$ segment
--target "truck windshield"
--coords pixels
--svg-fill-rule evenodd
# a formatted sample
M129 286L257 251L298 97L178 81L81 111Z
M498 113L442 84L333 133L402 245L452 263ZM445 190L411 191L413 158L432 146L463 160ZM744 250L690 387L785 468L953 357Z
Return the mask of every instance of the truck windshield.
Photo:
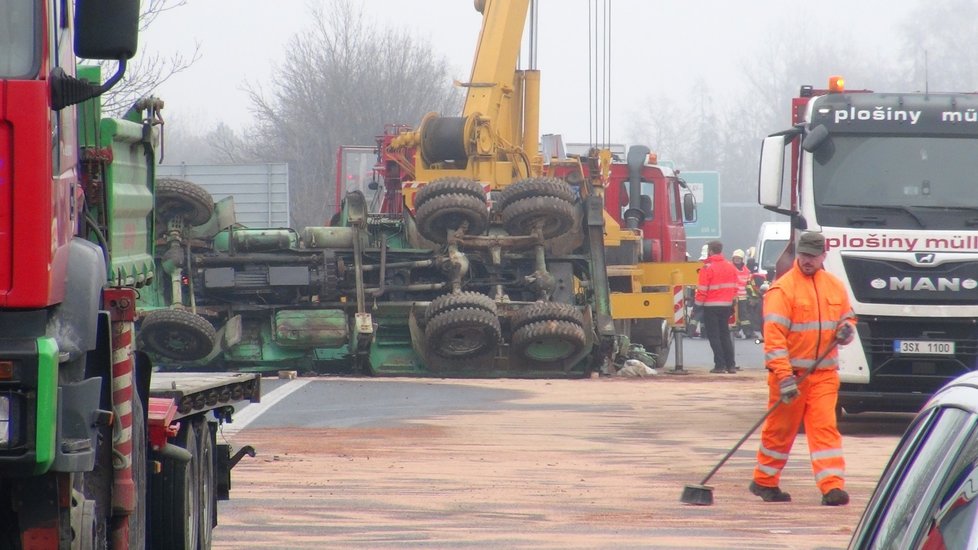
M0 78L23 78L35 76L39 64L37 58L41 33L37 7L41 4L33 0L0 0Z
M930 229L974 227L978 222L978 196L973 191L978 183L978 137L921 137L834 135L813 154L813 174L816 215L822 224L837 226L861 225L868 219L875 225L897 228ZM872 210L872 217L860 216L859 209Z

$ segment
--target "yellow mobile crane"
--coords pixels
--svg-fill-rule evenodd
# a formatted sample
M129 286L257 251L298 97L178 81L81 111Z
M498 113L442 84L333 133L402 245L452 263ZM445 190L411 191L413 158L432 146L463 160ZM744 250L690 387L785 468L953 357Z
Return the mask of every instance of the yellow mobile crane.
M678 175L654 164L654 156L630 151L628 162L614 161L610 151L595 149L584 158L543 158L539 151L540 71L536 69L535 2L531 0L476 0L475 7L484 15L469 82L459 84L468 90L460 117L427 113L416 131L403 133L391 142L391 150L415 149L414 184L403 189L412 243L449 242L444 235L501 235L495 224L510 235L537 236L539 248L537 274L545 273L553 255L566 254L577 243L587 242L587 274L577 273L574 280L576 303L593 309L597 339L616 342L609 345L624 356L628 349L627 336L654 352L654 365L664 367L676 324L685 323L681 286L695 283L696 264L685 262L685 235L681 224L695 219L695 204ZM529 69L517 68L527 15L531 16ZM662 195L664 212L680 213L671 220L659 215L656 220L642 203L652 195ZM512 298L499 287L485 290L499 305ZM545 302L555 300L546 287L537 298ZM612 189L615 205L606 206L605 189ZM492 210L487 213L485 198L492 198ZM650 193L642 191L650 186L658 189ZM606 249L613 265L607 266Z
M567 304L580 309L591 322L579 323L600 348L620 359L629 354L628 335L657 353L656 364L662 366L668 353L675 316L673 307L676 285L688 284L696 266L655 265L663 259L644 252L641 182L652 183L646 154L620 163L617 179L610 151L596 149L586 157L541 158L539 137L540 71L535 68L535 36L530 35L530 69L517 69L524 28L529 12L535 21L535 5L531 0L477 0L474 5L484 16L469 82L458 84L468 90L460 117L427 113L416 131L402 133L390 143L391 150L414 149L414 183L403 188L409 243L419 247L445 243L460 259L476 252L489 258L483 274L474 274L462 260L450 294L433 301L437 312L442 300L461 304L461 308L476 307L475 301L464 298L470 289L489 296L501 313L504 347L523 323L516 302L532 298L533 322L564 321ZM633 192L621 193L629 206L611 216L605 207L604 191L609 185L628 186ZM568 347L560 335L544 334L525 358L550 357L554 348ZM679 224L696 216L691 194L682 198L678 178L673 178L675 211L685 211ZM534 248L534 271L507 270L503 257L523 257ZM528 279L534 295L510 291L519 279ZM617 259L609 270L605 256L606 248ZM619 315L612 315L612 303L618 304ZM615 219L632 220L624 227ZM680 240L684 257L685 237Z

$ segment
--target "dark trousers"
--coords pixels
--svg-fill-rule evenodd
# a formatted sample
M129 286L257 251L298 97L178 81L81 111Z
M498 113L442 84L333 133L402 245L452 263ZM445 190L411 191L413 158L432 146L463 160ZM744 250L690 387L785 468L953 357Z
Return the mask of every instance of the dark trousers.
M733 345L729 330L728 321L733 311L732 306L703 306L703 316L704 330L713 351L715 369L726 370L735 369L735 362Z
M753 315L752 307L750 304L748 299L738 299L737 301L739 325L737 329L742 330L745 338L751 338L754 336Z

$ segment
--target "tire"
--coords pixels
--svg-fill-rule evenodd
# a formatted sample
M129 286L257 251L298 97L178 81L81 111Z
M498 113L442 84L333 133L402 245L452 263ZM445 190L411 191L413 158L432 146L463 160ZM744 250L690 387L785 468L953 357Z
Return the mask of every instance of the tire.
M150 311L140 325L138 338L142 345L148 350L161 356L180 361L193 361L202 359L210 354L216 342L216 331L210 323L201 317L184 309L163 309Z
M584 348L586 338L582 327L572 322L551 320L535 322L524 326L514 332L511 345L515 354L528 360L538 363L553 363L563 361L580 353Z
M485 203L486 198L485 193L481 184L468 178L458 177L447 177L434 180L420 188L415 195L414 200L415 209L419 208L429 200L435 197L450 194L458 194L475 197Z
M485 232L489 223L489 215L485 201L468 195L454 193L433 197L416 210L416 218L418 229L422 236L436 243L446 243L448 239L448 230L454 231L466 224L465 234L472 235L477 235Z
M438 297L429 304L425 312L425 324L429 323L432 319L443 312L465 308L471 308L486 311L496 315L497 311L496 304L494 300L488 296L477 292L462 292L454 294L449 294Z
M185 421L174 443L191 453L191 459L187 462L181 462L172 458L160 456L161 472L153 476L151 483L150 524L152 528L152 548L164 548L170 550L196 550L199 536L198 529L200 512L198 466L199 452L197 446L198 439L193 422Z
M214 483L214 436L210 427L210 423L202 418L195 426L197 438L197 447L201 457L198 463L199 497L200 509L198 527L198 548L207 549L211 547L213 527L217 525L217 501Z
M147 448L146 417L143 406L134 386L132 404L132 474L135 490L137 496L134 509L129 517L129 550L140 550L146 547L147 502L145 496L147 492Z
M573 189L561 179L553 177L539 177L523 179L503 189L494 201L495 207L501 211L511 204L523 199L535 197L553 197L572 204L577 200Z
M672 332L668 325L663 329L663 319L634 319L632 323L631 334L630 338L633 343L641 345L656 357L655 365L650 365L657 369L666 368L671 346Z
M165 230L168 221L181 216L185 223L194 226L202 225L208 221L214 212L214 203L212 195L201 187L191 182L170 178L158 178L155 186L157 231Z
M517 310L513 315L511 319L511 327L514 332L525 325L536 322L553 320L573 323L580 327L583 327L583 315L578 309L571 305L555 302L538 302Z
M440 357L451 359L464 359L484 356L495 351L500 337L500 329L498 317L494 313L476 308L463 308L444 311L435 317L426 325L424 341L426 350Z
M543 239L550 239L567 233L574 226L574 206L569 202L552 197L532 197L518 200L505 207L502 212L502 223L507 232L513 235L531 235L538 224L542 226Z

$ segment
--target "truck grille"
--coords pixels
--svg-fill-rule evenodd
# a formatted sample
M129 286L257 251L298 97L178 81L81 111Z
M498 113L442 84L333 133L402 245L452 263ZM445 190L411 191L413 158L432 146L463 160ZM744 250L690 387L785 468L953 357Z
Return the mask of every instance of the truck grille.
M864 303L906 304L919 305L962 305L978 303L978 261L946 262L939 265L919 267L900 261L870 258L843 257L843 264L855 298Z
M870 369L875 391L906 393L911 392L932 393L957 376L975 369L978 358L978 326L974 319L950 319L922 318L904 319L880 317L861 317L858 324L859 333ZM933 355L899 355L894 352L895 340L923 340L954 341L956 354L951 356Z

